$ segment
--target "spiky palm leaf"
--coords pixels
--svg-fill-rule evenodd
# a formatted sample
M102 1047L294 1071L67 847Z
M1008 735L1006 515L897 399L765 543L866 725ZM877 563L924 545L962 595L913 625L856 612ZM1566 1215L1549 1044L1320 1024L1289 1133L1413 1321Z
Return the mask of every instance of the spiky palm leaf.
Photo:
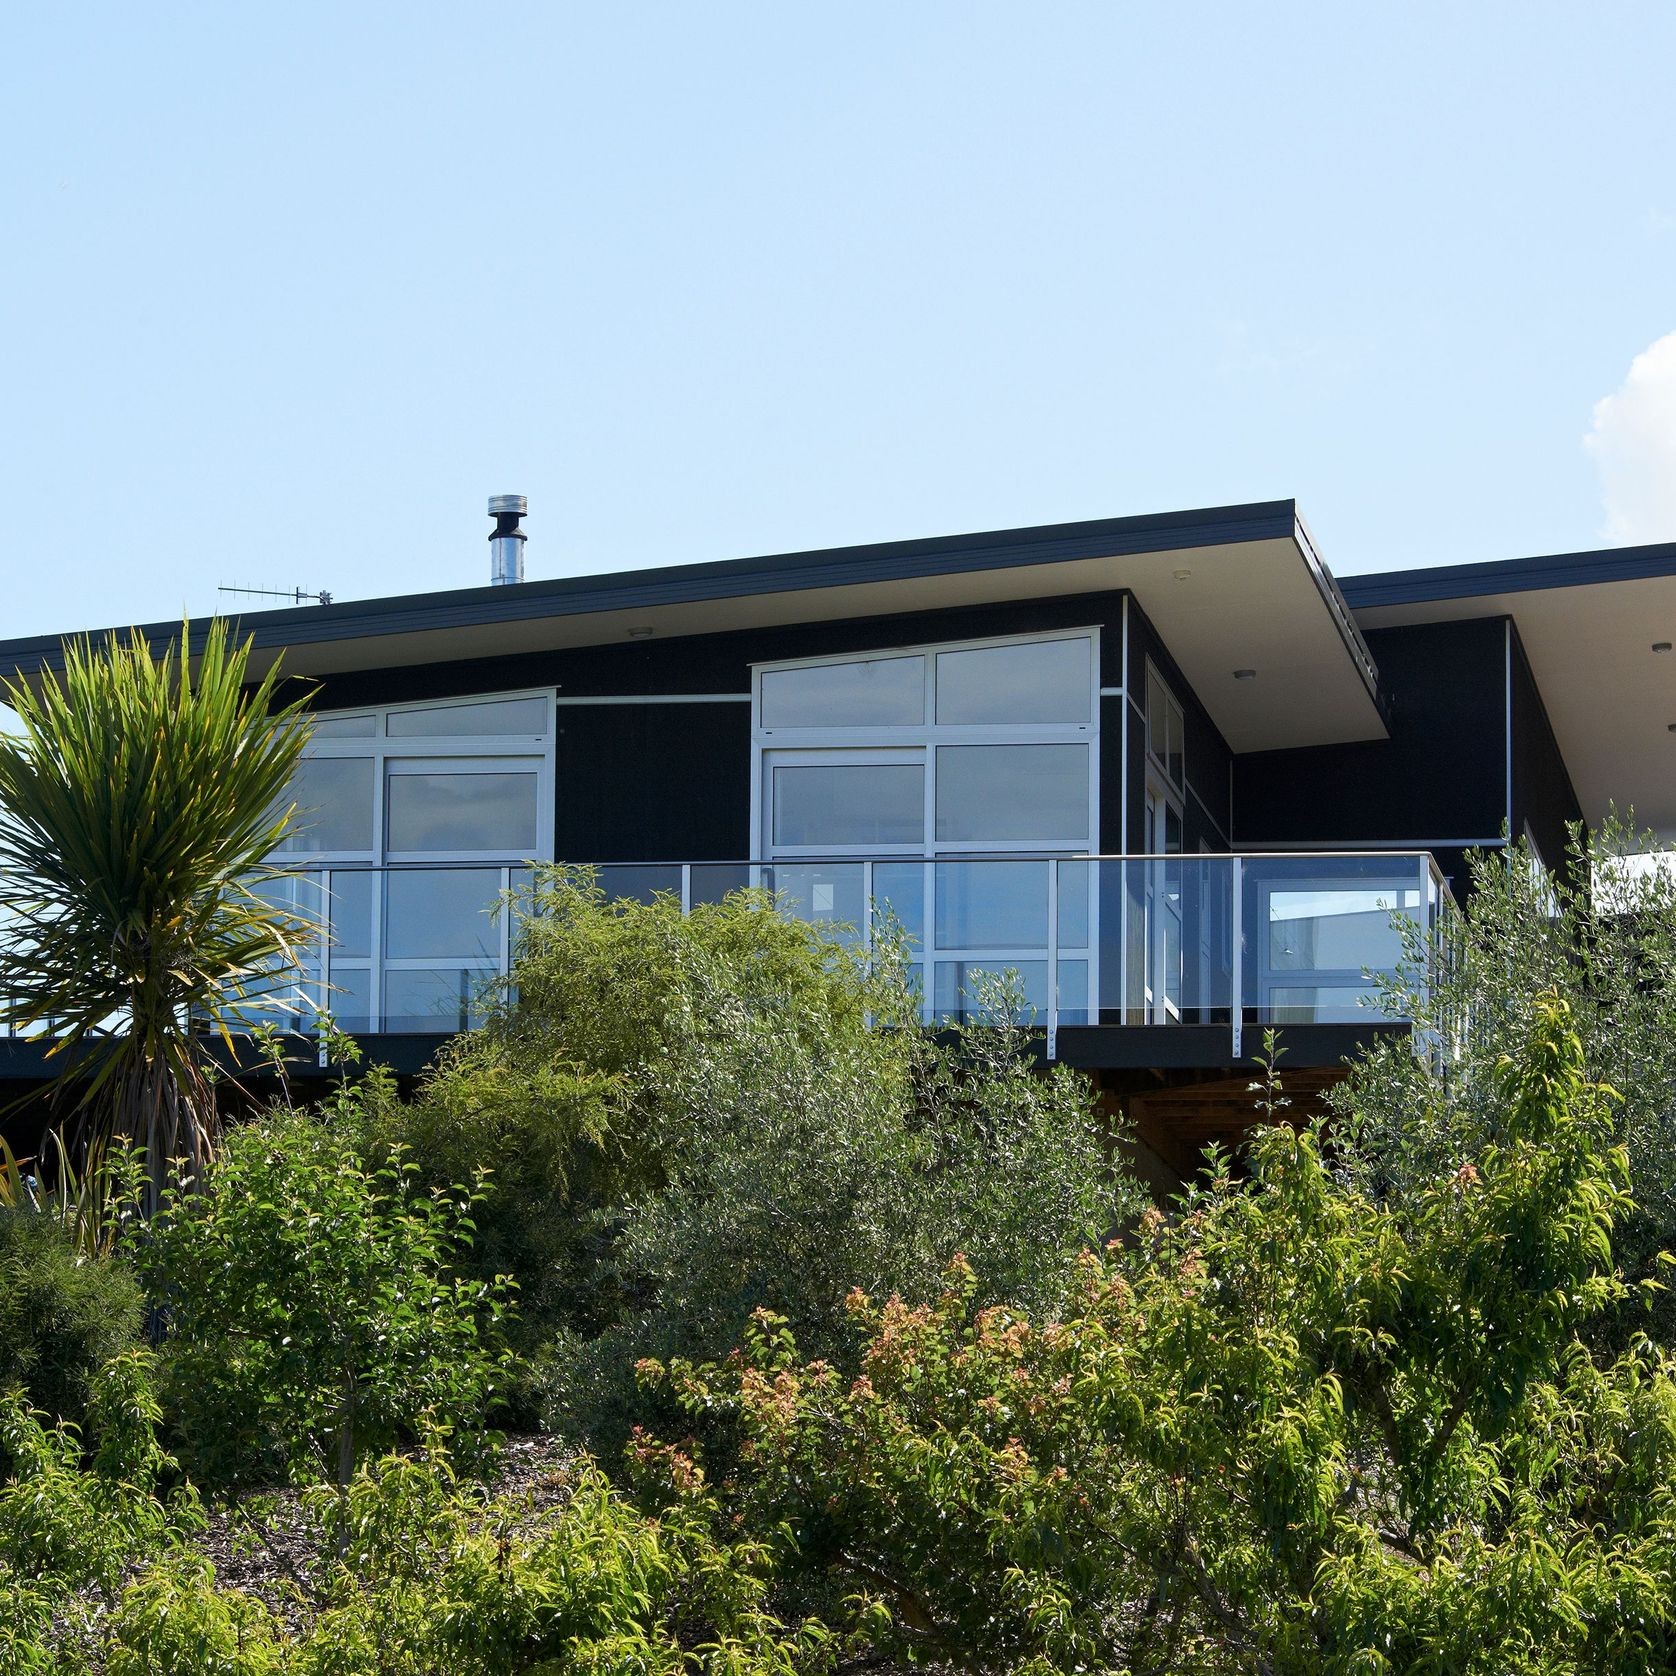
M63 673L5 687L23 730L0 739L0 1015L15 1027L47 1030L60 1068L57 1086L96 1143L124 1138L143 1148L154 1202L176 1157L200 1175L214 1142L217 1117L203 1052L205 1027L229 1040L232 1011L294 962L302 924L256 890L293 814L285 794L308 733L298 703L274 708L277 668L247 688L249 641L237 645L217 620L195 660L186 655L187 629L157 657L140 635L68 646Z

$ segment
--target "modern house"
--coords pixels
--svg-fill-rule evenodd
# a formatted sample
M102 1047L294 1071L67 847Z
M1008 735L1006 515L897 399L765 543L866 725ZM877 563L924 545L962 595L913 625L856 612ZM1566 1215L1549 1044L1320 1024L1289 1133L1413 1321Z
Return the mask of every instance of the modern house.
M290 887L331 933L308 983L379 1056L410 1070L471 1018L483 980L507 962L508 927L485 911L535 858L597 863L608 889L702 902L751 882L776 890L787 910L870 933L886 910L910 938L930 1017L961 1013L982 970L1016 970L1053 1058L1089 1068L1135 1112L1167 1163L1191 1158L1207 1135L1237 1127L1258 1030L1282 1026L1293 1082L1318 1088L1371 1030L1394 1027L1366 1003L1400 948L1393 912L1429 924L1462 887L1465 851L1523 836L1549 868L1563 867L1567 822L1599 822L1613 802L1662 835L1676 830L1676 544L1333 579L1291 500L524 583L520 499L497 496L491 586L243 615L260 658L311 684L317 723L296 796L313 814L288 857L308 870ZM30 677L62 657L60 636L0 643L0 671ZM39 1075L39 1044L0 1041L0 1074Z

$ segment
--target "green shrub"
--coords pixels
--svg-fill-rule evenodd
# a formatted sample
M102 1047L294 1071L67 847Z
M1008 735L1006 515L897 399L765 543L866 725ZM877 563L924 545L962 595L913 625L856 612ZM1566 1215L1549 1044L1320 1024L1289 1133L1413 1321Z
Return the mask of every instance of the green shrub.
M570 1411L602 1452L619 1449L629 1426L658 1417L630 1373L642 1357L718 1356L737 1343L757 1309L784 1317L811 1354L846 1364L855 1346L845 1302L853 1288L925 1301L937 1295L948 1259L965 1252L985 1278L984 1298L1030 1309L1058 1299L1076 1252L1101 1241L1136 1199L1108 1164L1084 1080L1069 1071L1040 1074L1022 1033L1001 1025L974 1029L943 1046L914 1035L883 1046L885 1054L908 1054L907 1084L880 1070L881 1046L871 1032L811 1049L771 1026L749 1021L682 1070L677 1086L689 1129L667 1156L665 1185L626 1208L615 1260L630 1307L622 1322L555 1371L555 1403Z
M830 1668L831 1639L819 1622L786 1625L772 1614L767 1549L750 1538L718 1536L714 1504L692 1488L652 1516L637 1511L587 1462L577 1464L562 1503L537 1508L527 1498L494 1496L459 1480L434 1439L422 1454L363 1463L341 1494L324 1487L310 1493L322 1545L307 1569L309 1587L279 1610L261 1599L218 1583L211 1563L184 1542L159 1540L172 1517L148 1480L128 1487L124 1505L143 1515L113 1521L94 1565L84 1556L30 1552L34 1572L0 1572L13 1591L0 1614L0 1675L101 1668L113 1676L488 1676L561 1671L568 1676L817 1676ZM64 1462L44 1499L76 1507L79 1529L87 1511L110 1502L100 1473ZM97 1583L100 1597L70 1606L73 1590ZM38 1483L13 1499L44 1497Z
M280 1627L263 1604L238 1590L217 1588L212 1565L200 1557L180 1553L146 1569L126 1589L103 1635L106 1676L270 1676L285 1669Z
M1573 828L1564 869L1550 874L1523 844L1470 856L1471 888L1442 959L1427 959L1418 946L1394 996L1396 1010L1447 1045L1444 1075L1437 1075L1397 1037L1358 1060L1336 1095L1338 1159L1375 1197L1399 1199L1444 1170L1458 1169L1498 1142L1504 1118L1498 1083L1499 1064L1523 1042L1550 992L1560 995L1572 1011L1590 1077L1619 1091L1613 1124L1629 1155L1637 1202L1614 1242L1631 1279L1666 1279L1664 1252L1676 1249L1676 873L1668 850L1651 866L1643 858L1661 847L1652 837L1612 818L1595 833ZM1648 1329L1663 1342L1676 1343L1676 1291L1665 1289L1645 1299L1602 1320L1598 1330L1620 1347Z
M355 1125L363 1158L373 1168L400 1147L428 1186L441 1187L485 1169L474 1240L460 1271L477 1280L508 1272L519 1284L519 1307L508 1333L527 1370L509 1392L516 1419L536 1418L529 1365L551 1362L555 1340L588 1342L621 1321L631 1306L614 1255L626 1208L663 1185L671 1152L694 1127L682 1085L688 1070L751 1020L774 1020L813 1049L823 1037L842 1045L867 1034L867 1019L892 1003L863 967L800 924L763 912L763 898L746 893L684 913L670 897L647 904L609 900L586 871L547 868L517 925L513 979L484 1027L448 1048L410 1103L374 1098Z
M26 1208L0 1208L0 1391L21 1386L29 1405L56 1419L79 1420L83 1415L94 1373L110 1358L138 1344L143 1312L142 1292L127 1265L116 1258L82 1257L70 1232L51 1216Z
M416 1433L423 1420L469 1432L480 1424L505 1358L494 1339L507 1291L502 1283L465 1279L453 1272L471 1242L473 1189L425 1192L401 1153L376 1169L362 1168L326 1117L279 1111L230 1133L207 1185L172 1199L140 1249L141 1270L170 1313L164 1364L166 1398L185 1462L204 1481L222 1484L347 1477L356 1458Z
M1136 1191L1112 1169L1086 1081L1064 1070L1041 1076L1022 1031L976 1028L942 1044L923 1033L898 952L886 940L869 961L831 932L773 912L761 893L744 892L685 913L671 896L644 903L608 900L586 875L553 868L539 876L532 913L519 920L511 985L485 1030L456 1044L408 1107L380 1105L365 1132L369 1158L398 1143L440 1184L468 1165L488 1166L473 1263L503 1265L520 1282L520 1350L538 1367L550 1418L613 1453L632 1424L653 1414L629 1371L642 1354L722 1354L763 1304L789 1317L808 1345L838 1357L851 1342L842 1300L855 1284L929 1297L955 1251L970 1253L999 1296L1030 1306L1056 1292L1071 1256L1139 1207Z
M742 1359L671 1376L693 1414L743 1427L747 1440L723 1497L745 1529L785 1533L776 1553L784 1572L857 1604L873 1651L973 1671L1192 1671L1214 1676L1459 1672L1466 1676L1639 1676L1676 1659L1676 1361L1644 1341L1620 1358L1590 1354L1587 1330L1626 1290L1613 1268L1612 1233L1630 1212L1623 1150L1613 1144L1610 1094L1589 1082L1569 1012L1550 995L1498 1077L1499 1140L1473 1169L1438 1172L1398 1206L1377 1204L1323 1162L1320 1131L1271 1126L1252 1136L1247 1177L1220 1172L1185 1200L1175 1220L1149 1212L1135 1249L1088 1255L1060 1311L1034 1319L974 1305L974 1279L963 1264L930 1306L853 1301L867 1343L858 1378L804 1358L781 1322L760 1317ZM666 1494L701 1470L683 1451L641 1443L636 1459Z
M156 1428L160 1412L152 1388L153 1358L133 1351L109 1362L92 1380L85 1430L66 1423L50 1424L15 1392L0 1399L0 1593L0 1673L89 1668L98 1609L113 1600L129 1567L195 1536L204 1528L201 1509L189 1487L164 1497L160 1487L175 1465L157 1443ZM63 1662L48 1662L48 1643L55 1640Z

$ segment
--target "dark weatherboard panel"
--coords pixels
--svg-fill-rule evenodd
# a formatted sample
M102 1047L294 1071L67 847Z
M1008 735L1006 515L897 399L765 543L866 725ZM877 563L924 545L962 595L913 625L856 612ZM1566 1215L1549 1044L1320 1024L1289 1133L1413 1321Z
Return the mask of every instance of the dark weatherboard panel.
M561 859L580 861L738 860L751 854L749 827L750 707L742 703L721 702L702 704L644 704L561 706L558 711L555 852Z
M1433 848L1446 873L1461 884L1463 844L1497 842L1508 819L1507 676L1506 618L1489 618L1370 631L1365 635L1380 671L1391 737L1384 740L1243 755L1235 759L1235 845L1375 846Z
M1510 625L1512 725L1513 836L1518 837L1528 828L1543 862L1553 871L1566 870L1567 824L1583 819L1579 802L1517 633Z

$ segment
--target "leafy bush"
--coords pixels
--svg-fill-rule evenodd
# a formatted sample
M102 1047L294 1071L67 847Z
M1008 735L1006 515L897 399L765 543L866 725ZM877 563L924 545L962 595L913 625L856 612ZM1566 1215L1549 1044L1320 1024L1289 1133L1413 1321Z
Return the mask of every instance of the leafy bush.
M477 1262L503 1262L521 1284L522 1349L545 1363L552 1416L612 1451L647 1408L627 1372L642 1354L720 1354L739 1337L754 1308L767 1304L791 1318L807 1343L836 1356L851 1342L842 1299L855 1283L928 1298L949 1256L962 1249L981 1262L996 1295L1032 1305L1057 1291L1071 1255L1139 1207L1136 1191L1113 1172L1085 1082L1067 1070L1041 1076L1022 1031L976 1029L946 1044L925 1036L896 951L883 947L870 962L829 932L770 911L767 897L747 891L684 914L676 900L610 901L585 873L547 870L519 927L510 989L486 1029L456 1045L408 1108L383 1106L370 1128L371 1152L404 1143L438 1182L472 1162L488 1165Z
M1639 858L1656 847L1651 838L1614 819L1596 834L1574 830L1565 869L1550 875L1523 846L1471 857L1471 890L1443 960L1414 959L1394 998L1399 1010L1446 1045L1439 1075L1398 1040L1385 1043L1357 1064L1336 1098L1339 1161L1375 1196L1401 1196L1440 1173L1476 1162L1483 1147L1499 1143L1505 1118L1497 1067L1524 1042L1550 993L1563 998L1575 1022L1588 1076L1620 1092L1614 1108L1615 1133L1628 1150L1637 1201L1616 1234L1619 1257L1632 1280L1660 1275L1664 1251L1676 1248L1676 877L1667 855L1651 866ZM1600 1324L1620 1345L1649 1325L1639 1303ZM1676 1292L1653 1299L1655 1335L1676 1342Z
M388 1457L359 1467L341 1496L324 1486L312 1493L325 1546L286 1609L218 1583L212 1565L185 1542L161 1538L185 1529L156 1498L149 1478L124 1488L125 1508L140 1510L113 1523L96 1556L31 1549L33 1571L0 1575L17 1586L10 1623L0 1623L0 1673L101 1668L113 1676L360 1676L519 1676L523 1673L671 1676L816 1676L830 1667L831 1639L819 1622L785 1626L768 1610L766 1550L752 1540L718 1540L713 1507L691 1494L653 1518L634 1511L590 1465L579 1464L562 1505L542 1507L461 1484L434 1439L422 1457ZM90 1510L109 1505L109 1488L96 1469L81 1472L54 1457L49 1500L75 1511L78 1531ZM52 1612L91 1580L102 1596L72 1618ZM123 1561L140 1562L125 1587L113 1588ZM38 1484L11 1498L43 1500Z
M78 1420L83 1416L94 1373L112 1357L138 1344L143 1304L140 1289L127 1265L118 1259L80 1256L73 1236L58 1220L38 1210L0 1207L0 1392L21 1387L29 1405L56 1419Z
M1103 1239L1134 1202L1108 1165L1083 1078L1062 1069L1044 1077L1030 1059L1023 1034L1002 1024L974 1029L947 1046L909 1035L888 1048L908 1058L907 1088L878 1072L878 1046L866 1033L814 1053L771 1027L748 1024L681 1074L677 1084L691 1129L669 1153L665 1186L627 1208L616 1258L627 1297L644 1301L580 1359L580 1379L591 1379L598 1446L620 1447L623 1424L646 1411L620 1390L633 1363L644 1357L719 1355L738 1341L756 1310L767 1307L785 1319L811 1352L846 1363L855 1344L844 1301L854 1287L922 1300L936 1296L950 1255L966 1251L985 1276L984 1297L1028 1309L1057 1299L1075 1252Z
M423 1417L469 1431L480 1422L505 1358L492 1339L504 1307L505 1285L451 1273L470 1244L474 1189L423 1192L400 1152L376 1170L359 1167L328 1119L278 1111L231 1133L207 1186L172 1199L139 1252L142 1271L171 1316L164 1366L166 1396L186 1461L204 1480L223 1484L334 1476L344 1483L357 1457L415 1433Z
M682 1069L748 1018L773 1017L812 1044L823 1032L846 1041L863 1032L880 999L858 962L831 960L829 947L802 926L762 911L762 898L743 895L684 914L670 898L646 904L609 900L586 870L547 868L517 921L513 977L484 1026L447 1049L410 1103L373 1099L358 1126L363 1157L375 1168L398 1147L419 1166L425 1184L440 1187L485 1168L475 1241L461 1271L479 1280L509 1272L519 1284L519 1309L509 1334L526 1362L542 1360L555 1338L590 1340L620 1320L627 1308L613 1254L626 1206L663 1184L671 1143L690 1128L677 1085ZM530 1420L534 1396L526 1386L514 1412Z
M1087 1257L1063 1316L1039 1322L973 1304L974 1280L963 1264L935 1304L853 1302L868 1341L859 1379L802 1358L782 1323L760 1317L742 1362L667 1375L692 1411L743 1426L749 1442L726 1496L748 1529L786 1532L779 1559L837 1597L856 1594L878 1649L975 1671L1450 1672L1647 1672L1676 1657L1676 1363L1644 1340L1616 1359L1590 1355L1584 1333L1626 1290L1612 1267L1611 1232L1630 1210L1623 1150L1612 1143L1610 1094L1589 1082L1568 1011L1550 996L1498 1080L1498 1137L1473 1168L1435 1174L1398 1205L1378 1205L1323 1164L1319 1132L1276 1126L1253 1136L1247 1179L1221 1173L1188 1198L1174 1223L1150 1212L1138 1248ZM685 1452L641 1442L638 1462L666 1491L701 1478Z
M88 1641L97 1607L113 1600L126 1567L200 1531L203 1515L190 1489L162 1498L159 1485L175 1464L157 1444L158 1406L151 1387L152 1359L135 1351L110 1361L93 1379L85 1433L69 1423L51 1425L15 1392L0 1399L0 1459L6 1466L0 1488L0 1595L7 1607L0 1620L0 1672L47 1669L46 1642L56 1619L60 1650Z

